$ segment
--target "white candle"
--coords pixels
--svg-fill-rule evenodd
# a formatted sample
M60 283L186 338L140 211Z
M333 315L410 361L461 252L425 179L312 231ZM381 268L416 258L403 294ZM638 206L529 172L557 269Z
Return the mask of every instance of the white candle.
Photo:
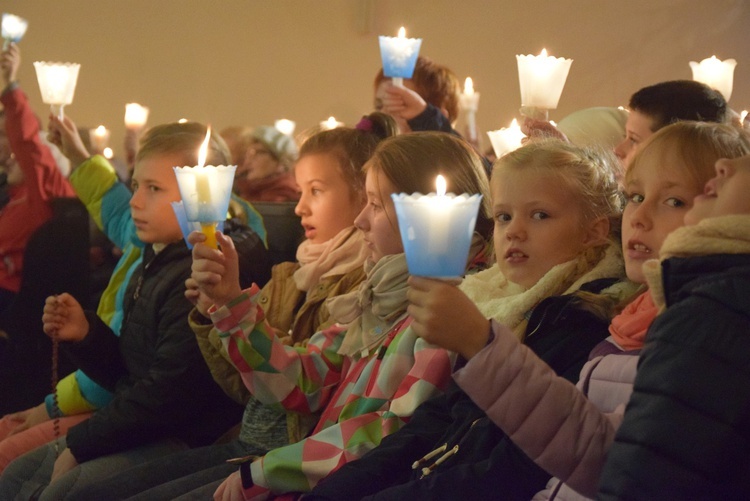
M103 153L108 144L110 136L110 131L102 125L99 125L96 129L90 130L90 137L92 144L94 150L99 153Z
M296 123L294 121L283 118L282 119L276 120L274 125L277 130L286 135L290 136L293 134L296 127Z
M572 59L557 58L548 55L546 49L542 49L539 56L527 55L516 55L517 60L522 107L533 108L543 110L556 109L572 63Z
M496 157L499 158L507 153L516 149L521 146L526 135L521 130L516 119L513 119L509 127L493 131L488 131L488 135L492 144Z
M142 128L147 122L149 114L149 108L136 103L128 103L126 106L125 117L124 119L126 128Z
M434 196L428 198L432 220L427 249L428 253L433 254L444 254L451 244L448 237L448 233L450 222L449 212L450 210L450 200L446 195L446 183L445 178L441 175L436 176L436 191Z
M475 91L471 77L467 77L464 86L464 90L460 97L459 104L461 108L465 112L469 133L469 141L476 141L477 137L476 126L476 113L478 109L479 93Z
M394 85L403 87L403 79L412 77L417 58L421 47L422 39L406 38L405 32L405 28L401 27L398 31L398 37L379 36L379 42L384 75L391 78Z
M344 126L344 123L337 120L332 116L325 120L320 122L321 129L325 130L329 130Z
M80 68L80 64L74 63L60 63L40 62L38 61L33 63L35 68L43 102L50 105L52 112L62 119L64 115L63 110L64 106L72 103L78 76Z
M733 88L733 74L737 63L735 59L719 60L715 55L701 61L700 63L693 61L689 62L693 75L693 80L701 82L718 91L722 94L726 101L729 101Z

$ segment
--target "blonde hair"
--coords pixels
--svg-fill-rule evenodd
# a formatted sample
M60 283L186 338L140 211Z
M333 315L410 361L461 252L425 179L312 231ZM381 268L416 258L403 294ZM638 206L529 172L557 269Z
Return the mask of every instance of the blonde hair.
M644 159L657 155L659 165L674 165L676 160L687 169L685 173L694 184L696 189L702 191L704 184L715 175L714 163L721 158L736 158L750 153L750 138L741 128L730 125L702 122L681 121L664 127L648 138L638 150L632 159L625 176L626 183ZM670 161L666 162L667 157Z
M610 151L594 146L580 147L554 139L534 141L497 159L493 167L493 178L500 169L521 169L534 172L547 178L552 177L559 181L560 185L566 187L579 200L584 222L593 221L603 216L610 220L610 236L618 236L621 214L625 204L617 180L621 170L619 162Z
M136 163L150 156L168 154L177 154L182 156L183 166L197 165L199 149L206 136L207 126L197 122L174 122L151 127L141 139L136 159ZM226 144L219 134L212 130L207 150L206 165L229 165L231 161L231 155Z
M440 132L417 132L393 137L382 142L365 168L382 172L398 192L411 193L419 192L424 194L435 191L435 179L440 173L446 178L447 192L458 194L479 194L483 196L475 229L486 241L490 240L494 226L491 211L491 199L488 179L481 159L474 149L463 140L455 136Z

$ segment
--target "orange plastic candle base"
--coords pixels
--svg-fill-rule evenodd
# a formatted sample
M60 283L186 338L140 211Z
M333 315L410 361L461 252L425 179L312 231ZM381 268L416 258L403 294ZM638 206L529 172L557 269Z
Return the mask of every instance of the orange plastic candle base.
M205 244L215 249L219 249L215 235L217 227L217 223L201 223L201 229L202 233L206 236L206 240Z

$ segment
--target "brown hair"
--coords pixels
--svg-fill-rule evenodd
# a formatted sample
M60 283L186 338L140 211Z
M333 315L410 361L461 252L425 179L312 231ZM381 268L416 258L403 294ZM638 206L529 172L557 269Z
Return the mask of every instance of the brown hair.
M443 108L447 111L449 120L453 122L458 117L459 109L460 82L454 72L447 67L437 63L426 57L418 56L411 81L417 93L427 102L439 108ZM386 78L381 67L375 78L374 85L375 91Z
M178 154L182 156L184 166L196 165L198 161L198 155L199 149L206 136L207 126L197 122L173 122L152 127L142 136L136 158L136 163L149 156L161 154ZM226 144L219 134L212 130L208 146L206 161L206 165L229 165L231 161L231 156Z
M371 157L382 140L397 134L397 125L394 119L388 115L381 112L375 112L364 117L357 128L341 127L316 133L305 140L300 149L299 157L316 154L325 154L332 155L338 161L341 173L352 188L352 195L364 201L364 188L365 178L363 168L365 164Z
M481 159L472 146L457 136L440 132L417 132L409 134L396 136L382 142L364 169L376 169L384 174L398 192L412 193L419 192L424 194L435 191L435 180L438 174L442 174L446 180L446 191L458 194L479 194L483 196L475 229L486 241L490 241L494 225L491 212L491 199L488 179Z

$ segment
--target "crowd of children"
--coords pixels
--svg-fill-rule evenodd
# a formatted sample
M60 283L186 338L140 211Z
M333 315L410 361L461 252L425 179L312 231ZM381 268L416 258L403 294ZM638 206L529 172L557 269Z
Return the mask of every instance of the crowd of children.
M37 313L55 349L52 364L67 356L77 370L61 375L52 393L34 407L10 409L0 420L0 499L80 500L263 499L740 499L747 495L750 460L747 354L750 350L750 135L732 115L720 93L699 82L677 80L644 87L631 96L628 113L604 107L586 110L569 125L526 119L526 144L491 162L455 130L460 85L451 70L421 55L406 87L395 86L379 71L374 81L375 109L355 126L306 133L302 143L273 127L225 129L227 141L197 122L159 124L146 130L135 148L129 187L104 156L90 153L71 118L49 117L48 138L70 162L70 176L61 174L16 78L21 51L11 42L0 59L4 84L0 168L8 180L0 195L0 310L12 306L23 272L23 250L28 237L49 217L53 197L77 197L121 255L95 311L68 291L55 291ZM482 195L463 277L457 281L410 275L392 194L432 192L437 175L445 177L448 193ZM208 165L238 164L229 211L215 249L202 231L184 235L170 204L181 199L173 166L194 165L205 137ZM252 202L291 202L304 234L293 262L272 263L265 224ZM0 362L24 348L17 339L0 332Z

